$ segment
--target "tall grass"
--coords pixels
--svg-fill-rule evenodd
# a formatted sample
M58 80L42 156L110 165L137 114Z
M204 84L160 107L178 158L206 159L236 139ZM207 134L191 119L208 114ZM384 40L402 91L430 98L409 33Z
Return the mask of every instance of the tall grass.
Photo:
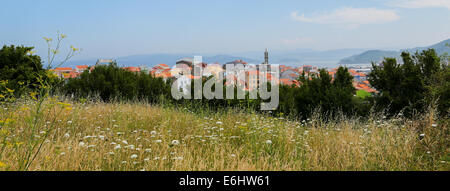
M142 170L151 171L246 170L314 170L380 170L384 171L399 170L450 170L448 120L436 120L433 110L413 120L406 119L399 116L392 119L384 119L382 115L375 115L365 120L343 117L332 120L325 120L318 114L308 120L298 121L229 109L221 112L215 112L198 110L192 111L187 108L164 107L152 105L143 102L125 103L117 102L113 103L91 102L62 102L57 97L44 100L38 116L32 109L38 107L39 102L31 100L24 100L9 104L4 104L0 110L0 170L98 171L133 171ZM31 140L43 144L31 150L27 143ZM36 153L27 164L24 169L24 162L30 153ZM35 121L36 127L30 127Z

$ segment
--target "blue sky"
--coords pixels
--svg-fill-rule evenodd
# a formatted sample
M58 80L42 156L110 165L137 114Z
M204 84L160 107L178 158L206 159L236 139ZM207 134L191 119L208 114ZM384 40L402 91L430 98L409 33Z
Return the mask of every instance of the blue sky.
M39 55L45 56L46 45L43 36L54 37L58 30L68 35L64 47L73 45L84 49L76 59L117 57L138 54L169 53L209 53L232 54L238 52L263 50L267 48L274 50L285 50L305 48L321 50L347 48L375 48L392 49L425 46L450 38L450 0L317 0L313 1L297 0L239 0L216 1L198 0L85 0L68 1L64 0L2 0L0 8L0 44L13 44L35 46Z

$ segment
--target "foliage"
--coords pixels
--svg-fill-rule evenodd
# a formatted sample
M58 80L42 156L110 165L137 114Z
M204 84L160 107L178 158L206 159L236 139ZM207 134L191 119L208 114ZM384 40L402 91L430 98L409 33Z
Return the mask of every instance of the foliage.
M50 110L45 110L44 100L50 99L53 103L57 101L53 98L49 98L51 93L55 93L58 86L62 81L58 79L56 75L50 71L56 55L59 54L62 40L68 36L58 33L56 49L51 49L52 38L44 38L48 45L48 58L47 69L44 70L39 56L33 56L32 48L28 47L16 47L12 46L8 47L4 46L0 53L0 61L1 65L0 72L1 79L0 94L5 98L7 97L3 95L5 89L10 94L8 99L13 100L26 92L29 96L23 98L23 100L29 100L33 103L31 107L23 108L24 112L30 110L31 117L27 120L25 118L26 126L26 130L30 133L28 139L12 148L18 149L19 146L23 145L24 149L18 154L22 157L18 158L18 170L28 170L30 166L39 154L48 136L55 130L53 127L58 116L54 114L53 118L47 118L46 126L38 126L44 118L41 116L49 116L50 113L59 113L62 111ZM58 66L63 64L75 55L79 50L71 46L68 54L62 62ZM2 147L0 151L0 158L6 146L10 145L7 139L3 139L1 143ZM64 109L71 109L71 107L65 103L61 103ZM0 104L5 104L4 100L0 99ZM4 131L8 126L2 128ZM15 96L11 94L15 92Z
M345 114L351 114L354 109L353 97L355 93L355 90L352 84L353 78L349 73L347 68L340 67L337 72L334 81L325 69L321 69L318 76L311 76L310 79L303 74L300 78L301 85L298 89L295 98L295 104L297 111L304 118L308 118L313 113L315 109L320 108L323 114L334 116L339 112L343 112Z
M170 86L164 82L162 78L156 78L151 75L143 73L137 74L120 68L115 64L110 64L108 65L101 65L95 66L92 70L88 70L81 74L80 78L69 79L67 83L64 87L64 91L65 93L79 97L85 97L97 95L104 101L110 101L114 99L133 100L145 100L151 103L156 103L161 101L160 95L168 96L170 92Z
M423 112L429 105L433 105L435 101L441 97L440 102L440 112L445 113L448 108L448 90L445 90L449 80L445 73L448 72L448 67L441 63L440 58L432 48L415 54L413 56L406 52L402 53L403 64L399 64L394 58L386 58L379 67L373 63L373 70L369 75L369 82L380 92L375 98L377 106L382 109L387 108L390 114L394 115L402 111L406 115L410 116L414 114Z
M366 98L370 97L372 94L364 90L359 90L356 92L356 96L363 99Z
M17 97L24 94L27 90L35 90L39 84L39 79L41 76L43 80L49 80L50 78L47 74L46 70L42 68L41 60L39 56L33 55L33 47L15 46L14 45L8 46L5 45L0 51L0 81L4 82L0 88L0 92L3 91L14 91L14 96Z

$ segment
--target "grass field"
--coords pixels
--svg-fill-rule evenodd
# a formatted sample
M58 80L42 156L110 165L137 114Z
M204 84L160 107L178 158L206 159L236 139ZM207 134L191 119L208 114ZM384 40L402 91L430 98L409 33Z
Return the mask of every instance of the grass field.
M141 103L66 103L47 99L36 115L37 102L23 101L0 108L0 170L99 171L136 171L141 170L152 171L245 170L289 170L383 170L450 170L448 121L437 122L432 112L412 121L399 117L385 121L381 115L365 120L343 118L339 120L324 122L319 115L307 121L297 121L271 117L258 114L248 114L233 110L219 113L204 111L193 112L186 109L165 108Z
M356 93L357 97L364 99L364 98L372 96L371 93L367 92L364 90L358 90Z

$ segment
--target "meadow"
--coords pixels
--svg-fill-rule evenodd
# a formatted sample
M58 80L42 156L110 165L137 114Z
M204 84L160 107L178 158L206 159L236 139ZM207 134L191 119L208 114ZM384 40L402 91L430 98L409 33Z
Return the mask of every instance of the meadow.
M317 114L307 120L300 121L284 116L274 117L270 115L247 112L236 109L231 109L215 112L206 110L192 111L187 108L163 107L140 102L125 102L105 103L100 101L90 102L85 100L72 102L56 97L51 97L42 102L29 99L2 105L0 109L0 171L15 171L19 170L40 171L205 171L262 171L320 171L324 170L339 171L373 171L450 170L449 137L448 120L438 120L435 116L434 110L430 109L426 114L410 119L398 116L389 119L378 113L366 119L347 117L343 116L334 120L327 120L322 116Z

